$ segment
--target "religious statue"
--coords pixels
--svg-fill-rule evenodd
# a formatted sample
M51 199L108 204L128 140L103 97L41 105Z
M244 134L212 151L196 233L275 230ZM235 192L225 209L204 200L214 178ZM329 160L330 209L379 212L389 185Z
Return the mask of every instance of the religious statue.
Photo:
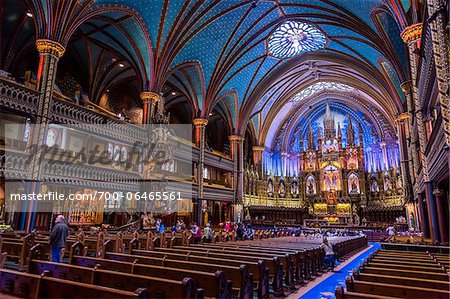
M312 195L312 194L316 194L315 181L314 177L313 176L309 176L307 180L307 194Z
M279 187L279 194L282 196L286 195L285 194L285 188L284 183L285 182L281 181Z

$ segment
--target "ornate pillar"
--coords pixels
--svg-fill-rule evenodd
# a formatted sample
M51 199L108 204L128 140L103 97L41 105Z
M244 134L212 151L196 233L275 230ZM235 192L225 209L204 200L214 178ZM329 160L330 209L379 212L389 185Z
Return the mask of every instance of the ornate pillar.
M386 144L384 141L380 143L381 149L382 150L383 162L384 169L387 170L389 169L388 160L388 158L386 148Z
M40 93L36 123L36 128L32 138L32 145L36 147L31 167L32 174L31 175L32 182L29 190L39 193L41 184L39 182L41 176L40 172L41 158L46 138L49 112L53 95L53 88L56 77L58 61L63 55L65 51L65 47L58 42L47 39L37 39L36 46L39 53L39 62L37 80L37 89ZM35 203L31 200L28 204L25 228L27 232L31 230L34 224L35 208Z
M199 225L203 225L202 220L203 219L201 210L203 198L203 173L204 167L205 145L205 131L208 120L203 118L197 118L193 120L193 124L195 128L195 142L199 149L199 159L197 175L198 189L197 199L194 202L194 219Z
M448 4L448 0L427 0L428 12L429 16L428 23L430 27L433 47L434 60L436 69L436 73L438 90L438 98L441 106L442 124L443 125L446 138L446 144L448 148L450 145L450 114L449 107L450 97L449 93L450 79L450 44L448 26L446 23L446 2ZM450 160L448 162L450 166Z
M438 233L436 209L434 199L432 192L432 183L429 177L427 160L425 154L427 144L425 124L423 114L423 109L421 100L418 97L417 90L417 86L418 56L414 53L420 48L419 43L422 32L422 23L417 23L406 28L402 31L401 36L404 42L408 44L410 61L411 77L413 83L412 86L412 91L415 108L414 114L417 121L417 126L419 139L420 157L425 188L425 192L427 204L430 230L432 242L438 237Z
M263 156L263 152L265 148L264 146L254 146L252 147L253 153L253 158L255 166L255 169L261 177L263 169L262 170Z
M285 177L286 176L288 175L288 154L286 152L282 152L281 155L282 167L281 172L281 176Z
M233 186L235 194L234 209L234 221L238 222L242 221L243 201L244 194L243 189L243 153L243 145L244 137L237 135L230 135L229 138L231 148L231 152L232 158L234 162L233 177Z
M141 92L140 97L143 103L143 124L149 124L152 122L154 115L156 107L157 102L160 100L160 96L158 94L151 91L143 91L145 92Z
M410 151L407 146L407 135L408 125L407 121L409 120L410 116L408 111L397 116L396 121L397 127L399 148L400 154L400 167L401 169L406 203L413 199L412 181L411 176L415 176L412 170L412 164Z
M436 201L437 214L439 226L440 236L440 242L443 243L447 243L449 239L448 236L448 228L447 230L448 221L446 220L444 203L445 197L445 192L441 190L437 189L435 189L433 193L435 195Z
M36 123L38 125L38 129L33 138L33 144L37 146L32 168L32 180L38 180L40 176L40 159L42 151L42 147L45 143L46 125L48 122L48 116L53 94L53 88L57 72L57 65L59 60L63 55L66 48L59 43L48 39L38 39L36 42L36 46L40 56L37 79L37 88L40 93L38 112Z

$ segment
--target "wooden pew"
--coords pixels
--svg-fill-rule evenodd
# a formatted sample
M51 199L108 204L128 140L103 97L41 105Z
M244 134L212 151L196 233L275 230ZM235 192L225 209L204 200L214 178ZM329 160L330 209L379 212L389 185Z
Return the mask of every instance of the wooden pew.
M231 283L227 282L224 272L219 270L214 273L208 273L180 268L174 268L152 265L142 265L137 263L137 261L132 263L128 262L116 261L98 258L89 257L75 256L72 260L70 265L65 265L68 267L72 265L77 266L91 268L96 268L103 270L109 270L118 272L134 274L149 277L161 278L181 281L187 277L192 278L196 288L202 288L206 297L227 298L231 298L232 294ZM38 261L33 261L34 267L42 267L50 265L48 262Z
M190 248L198 248L202 250L212 250L221 251L232 250L248 253L260 254L284 256L289 255L291 259L282 260L282 262L285 266L286 280L288 281L287 285L290 286L294 276L296 283L301 284L307 279L311 277L311 272L307 272L312 268L309 264L313 262L308 260L307 250L302 250L298 249L294 250L289 248L279 249L270 247L256 246L256 242L252 242L245 244L247 243L207 244L199 245L195 244L190 246Z
M31 274L27 273L4 269L0 269L0 293L21 298L149 298L148 290L142 288L136 289L134 292L93 285L85 283L74 282L56 278L48 277L49 273L45 272L40 275Z
M439 299L443 298L448 299L450 296L450 291L446 290L433 289L417 287L413 286L407 286L363 281L356 280L351 276L346 277L346 284L347 290L351 292L371 294L385 296L393 296L399 298L434 298Z
M94 269L85 267L42 261L34 260L30 262L29 273L35 274L39 274L47 271L48 275L55 278L59 278L72 281L109 287L128 291L142 287L146 287L151 298L157 297L172 298L198 298L197 293L202 294L202 290L197 291L191 278L184 277L180 280L168 279L163 279L156 277L147 276L100 269L96 266Z
M18 260L19 264L19 270L23 270L26 268L27 260L28 255L30 250L34 243L34 234L29 234L25 236L20 238L2 238L1 243L2 254L6 252L6 259Z
M228 259L224 258L202 257L189 255L164 253L152 251L138 250L133 250L132 254L138 256L164 258L174 260L186 260L199 263L207 263L224 265L238 267L243 264L247 265L249 270L253 275L254 280L256 283L258 295L262 297L269 293L269 271L264 260L260 259L251 261L237 260ZM277 284L272 284L274 292L278 293L282 292L282 274L277 274L279 275L275 281ZM283 271L280 265L279 265L277 270ZM281 286L279 283L281 280Z
M350 291L345 291L343 286L336 286L335 291L335 295L336 299L398 299L398 298L390 296L382 296L370 294L352 292Z
M387 275L398 276L403 276L416 278L427 279L446 281L448 281L449 277L446 273L440 272L431 272L415 271L409 270L395 269L384 267L373 267L369 264L368 266L364 265L359 268L361 272L375 274Z
M236 266L232 266L220 264L206 263L183 260L174 260L167 258L160 258L126 254L122 253L106 253L105 259L133 263L133 262L146 265L154 265L166 267L186 269L214 273L218 270L224 271L227 279L232 280L233 288L237 288L240 298L252 298L253 294L253 280L247 265L243 264ZM269 294L268 290L262 289L268 293L259 294L259 297L267 298Z
M357 270L353 270L353 275L356 280L371 282L385 283L390 284L396 285L415 286L425 288L445 290L450 290L450 282L446 281L440 281L427 279L423 279L407 277L395 276L377 274L373 274L361 272Z
M292 289L295 289L295 283L294 266L295 257L293 253L286 253L266 252L262 250L258 250L236 247L226 247L220 248L213 246L207 246L210 244L206 244L202 246L191 246L187 247L183 246L175 246L172 248L163 249L155 248L155 251L164 252L170 252L184 254L190 253L194 255L217 257L224 257L230 255L241 257L263 258L267 258L271 259L275 257L279 259L284 268L285 285ZM268 264L271 262L269 259Z
M279 258L275 256L270 258L245 256L240 255L223 253L219 254L215 253L210 253L206 254L198 251L186 251L182 253L175 253L170 250L162 251L133 250L131 253L135 255L139 255L163 258L165 257L176 260L187 260L199 262L212 262L210 263L238 266L244 264L248 265L251 273L253 273L254 277L258 284L264 287L265 281L267 274L272 277L272 287L275 294L283 294L283 269ZM263 271L264 267L268 269L268 271ZM260 263L264 263L262 267L261 267Z

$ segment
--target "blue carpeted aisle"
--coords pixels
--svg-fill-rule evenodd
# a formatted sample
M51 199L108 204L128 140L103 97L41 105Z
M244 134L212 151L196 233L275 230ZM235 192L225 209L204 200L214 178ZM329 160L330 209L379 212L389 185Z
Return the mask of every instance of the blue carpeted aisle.
M336 285L340 285L345 286L345 277L352 273L353 269L358 268L359 264L363 262L370 254L381 247L379 243L372 243L368 244L373 246L370 249L356 257L353 261L320 283L302 296L299 298L306 299L322 299L320 298L335 299L334 293Z

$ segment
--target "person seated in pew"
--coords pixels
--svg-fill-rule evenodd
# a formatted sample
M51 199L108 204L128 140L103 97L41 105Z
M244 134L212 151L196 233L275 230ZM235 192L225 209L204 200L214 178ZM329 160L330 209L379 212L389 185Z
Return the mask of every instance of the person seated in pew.
M246 227L245 233L244 233L247 240L253 240L254 236L254 230L251 225L252 224L248 224L247 229Z
M332 246L329 242L327 237L323 237L323 242L320 246L325 252L324 265L326 270L327 269L331 269L331 271L334 271L335 263L336 259L335 258L335 254Z
M205 228L204 229L204 234L206 238L206 242L209 243L213 242L212 241L213 231L210 226L210 223L207 223Z
M244 227L242 223L238 223L237 225L236 234L236 238L239 240L243 240L244 231Z
M177 221L175 227L175 231L179 233L180 232L182 231L182 221L178 220Z
M194 244L199 244L201 240L202 234L201 236L201 231L200 229L195 222L192 225L190 232L192 233L192 237L193 237Z
M68 236L69 236L69 229L67 225L64 221L65 219L63 215L58 215L56 218L54 227L53 228L50 237L51 252L51 256L52 262L60 262L61 258L61 252L62 248L65 248Z

